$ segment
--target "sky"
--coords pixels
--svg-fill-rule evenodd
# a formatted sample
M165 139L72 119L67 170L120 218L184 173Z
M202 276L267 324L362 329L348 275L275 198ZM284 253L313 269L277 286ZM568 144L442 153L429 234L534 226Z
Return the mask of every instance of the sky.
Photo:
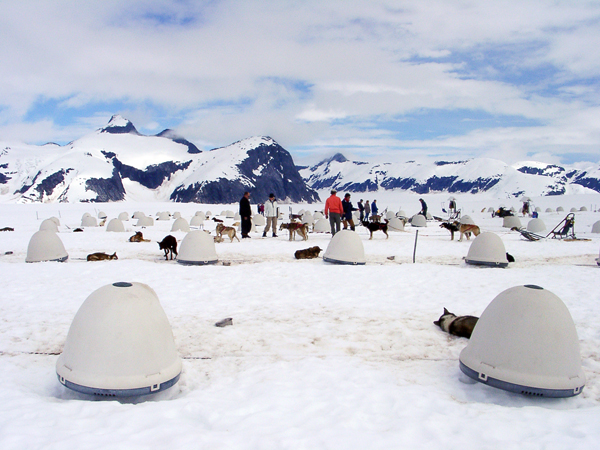
M221 147L250 136L269 135L290 152L298 164L312 164L339 152L353 159L394 162L424 158L459 160L489 156L509 163L528 160L575 165L600 162L600 1L457 0L389 1L148 0L48 1L2 0L0 10L0 141L65 144L106 125L114 113L130 119L142 134L155 134L170 127L202 149Z

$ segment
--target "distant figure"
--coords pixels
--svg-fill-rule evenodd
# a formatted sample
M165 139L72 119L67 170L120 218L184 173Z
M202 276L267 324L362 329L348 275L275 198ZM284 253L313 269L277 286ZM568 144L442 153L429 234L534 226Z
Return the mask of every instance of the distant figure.
M252 227L251 217L252 213L249 198L250 200L250 194L247 190L243 196L240 200L239 205L239 213L241 217L241 226L242 238L250 238L249 233Z
M376 200L374 199L371 205L371 214L374 215L378 215L378 206L377 208Z
M528 215L529 213L529 203L530 202L527 201L523 202L522 212L523 216Z
M277 227L278 209L278 205L275 196L272 192L270 195L269 193L269 198L264 206L264 214L266 218L266 225L263 233L263 237L266 237L269 229L272 229L272 236L277 238L276 231Z
M340 231L341 225L341 218L344 210L343 207L342 202L336 194L338 192L332 188L330 197L326 200L324 214L325 212L325 217L329 219L331 230L332 238L335 234L335 233Z
M362 222L364 218L364 210L365 208L362 202L363 202L363 198L362 200L361 198L357 205L360 215L360 221Z
M456 211L456 203L454 199L452 197L449 202L449 210L450 214L454 214Z
M364 207L365 216L363 220L368 221L370 213L371 213L371 207L368 200L366 200Z
M355 232L355 225L353 221L352 212L358 210L353 207L350 201L351 193L346 193L343 202L342 200L343 212L343 218L344 230L348 229L348 224L350 224L350 229Z
M418 213L426 217L427 219L427 205L425 201L421 198L419 200L421 204L421 211Z

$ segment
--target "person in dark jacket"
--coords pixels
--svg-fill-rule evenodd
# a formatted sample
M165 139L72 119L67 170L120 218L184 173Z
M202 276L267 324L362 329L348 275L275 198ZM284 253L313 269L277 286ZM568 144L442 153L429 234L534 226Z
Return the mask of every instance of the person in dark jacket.
M360 221L362 222L364 218L364 208L365 210L363 203L362 204L363 200L362 198L358 203L357 205L360 213Z
M353 221L352 212L358 210L352 206L350 199L351 195L348 193L346 193L343 201L342 199L343 213L343 223L345 231L348 227L348 222L350 225L350 229L355 232L355 225Z
M421 204L421 211L418 213L426 217L427 219L427 205L425 201L421 198L419 200Z
M239 203L239 213L241 217L241 226L242 238L250 238L249 233L252 227L251 218L252 214L250 202L250 194L247 190L241 199Z

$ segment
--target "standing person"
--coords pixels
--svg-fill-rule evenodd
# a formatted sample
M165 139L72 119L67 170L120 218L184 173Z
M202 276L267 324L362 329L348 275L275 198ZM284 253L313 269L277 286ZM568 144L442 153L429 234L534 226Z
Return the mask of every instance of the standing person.
M378 222L379 222L378 212L378 208L376 202L376 200L374 199L371 205L371 213L373 221Z
M366 200L364 207L365 217L365 221L368 221L370 213L371 213L371 207L369 203L369 200Z
M352 231L355 231L355 226L353 221L352 212L357 210L355 207L354 209L350 201L350 197L351 197L350 193L346 193L343 202L342 200L343 212L343 220L344 230L348 229L348 222Z
M332 238L335 234L335 233L340 231L341 225L341 217L343 213L343 206L341 200L336 196L337 191L332 188L330 197L326 200L324 212L326 218L329 218L331 230Z
M365 210L363 203L363 199L359 199L361 200L357 204L360 215L360 221L362 222L364 218L364 208Z
M270 193L267 201L264 206L264 213L266 220L266 226L264 230L263 237L266 237L268 231L272 228L272 236L277 237L276 233L277 225L278 211L278 207L276 199L274 194Z
M252 214L250 202L250 192L246 191L241 199L239 203L239 213L241 217L241 226L242 238L250 238L249 234L247 234L251 231L252 225L251 218Z
M421 204L421 211L418 213L422 215L427 219L427 205L425 201L421 198L419 200Z

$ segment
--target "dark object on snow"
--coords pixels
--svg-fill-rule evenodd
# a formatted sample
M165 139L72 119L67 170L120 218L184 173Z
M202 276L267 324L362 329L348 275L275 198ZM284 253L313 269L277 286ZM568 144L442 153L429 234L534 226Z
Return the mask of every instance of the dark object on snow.
M85 231L81 228L76 228L72 231L75 232L82 232Z
M223 327L231 325L233 325L232 318L226 318L216 323L215 324L216 327Z
M167 235L162 241L158 242L160 250L164 250L165 258L166 260L170 259L167 257L170 251L171 261L173 258L173 252L177 258L177 254L178 256L177 249L177 241L175 237L171 235Z
M306 249L298 250L295 253L295 258L298 259L311 259L316 258L318 257L320 252L322 251L320 247L316 246L311 247Z
M506 253L506 257L509 263L515 262L515 258L507 252Z
M1 229L0 230L1 231L14 231L14 228L10 227L5 227Z
M505 207L500 207L500 208L492 213L492 217L501 217L501 218L514 215L510 210L503 208Z
M472 316L457 316L444 308L444 313L440 316L439 320L432 322L440 327L444 331L448 332L449 334L461 337L470 338L474 328L479 318Z

